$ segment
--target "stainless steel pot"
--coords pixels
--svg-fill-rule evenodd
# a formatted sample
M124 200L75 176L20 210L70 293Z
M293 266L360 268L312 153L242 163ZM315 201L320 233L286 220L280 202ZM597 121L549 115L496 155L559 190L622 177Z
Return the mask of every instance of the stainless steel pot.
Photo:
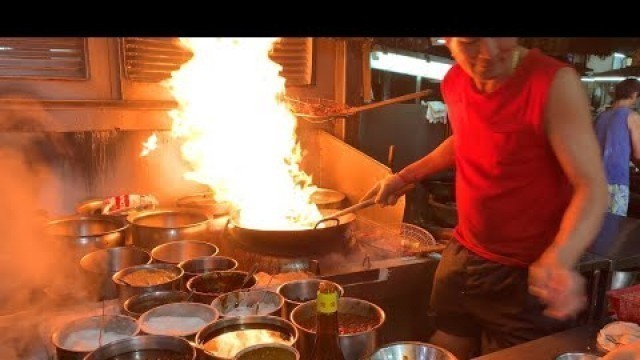
M385 345L380 348L371 355L363 358L367 360L458 360L455 356L448 351L440 347L426 343L407 341L409 342L397 342Z
M183 274L183 270L176 265L170 264L147 264L145 265L139 265L126 268L114 274L112 278L118 290L118 297L120 301L120 304L124 304L127 300L133 296L148 293L165 290L179 290ZM148 269L152 269L169 271L175 275L175 277L169 281L147 286L134 286L122 280L123 277L134 272Z
M220 295L228 292L241 289L242 284L248 273L243 271L237 271L218 271L210 272L200 275L194 277L187 282L187 291L191 294L193 301L209 305ZM242 288L247 289L254 287L257 282L256 276L252 275Z
M192 240L207 241L211 241L211 232L209 228L210 219L206 214L192 209L158 209L139 212L128 216L127 220L131 226L132 240L134 245L150 251L154 248L165 243L187 239Z
M323 188L319 188L311 194L310 200L320 209L327 209L338 210L343 208L346 201L346 197L344 193L339 192L335 190Z
M264 330L271 330L279 333L282 338L287 339L287 345L295 346L298 340L298 331L290 322L278 317L270 316L246 316L242 317L234 317L221 319L207 326L198 332L196 336L196 345L203 349L206 343L224 334L238 331L255 329ZM203 359L224 360L231 360L235 354L233 354L229 357L222 357L207 351L203 350ZM244 347L257 345L257 343L251 343Z
M297 307L305 302L317 299L317 293L320 283L327 280L313 279L304 279L302 280L295 280L284 283L277 288L276 292L283 297L285 302L282 311L282 317L290 321L291 312ZM344 293L344 289L338 284L331 282L338 289L340 298Z
M279 294L275 292L261 289L254 289L250 290L237 290L223 294L216 298L210 305L217 310L223 318L228 317L252 315L263 315L280 316L282 312L282 308L284 304L284 298ZM255 305L260 304L260 306Z
M70 256L72 261L77 261L85 255L98 249L111 248L125 245L126 231L129 225L125 222L117 218L99 215L89 216L75 215L52 220L47 223L45 230L48 237L56 242L54 243L63 248Z
M238 262L230 257L220 256L206 256L202 257L199 257L184 261L178 265L184 270L183 282L184 288L186 290L186 285L189 280L195 276L214 271L224 271L235 270L238 266Z
M207 325L216 321L219 317L219 312L211 306L203 304L182 302L162 305L154 308L141 315L138 321L139 322L141 331L145 334L154 335L159 335L176 336L184 338L190 341L194 341L197 332ZM162 317L166 318L169 317L175 319L181 319L180 323L181 329L176 328L177 324L163 324L158 325L157 319ZM198 320L203 324L201 326L196 323L188 323L187 318Z
M123 308L125 314L137 319L144 313L154 308L165 304L185 302L189 299L189 294L182 291L157 291L153 292L133 296L125 301Z
M196 351L187 340L180 338L170 336L152 335L146 335L117 341L101 347L88 355L84 360L135 360L160 358L166 360L196 360Z
M360 299L345 297L339 299L338 309L338 313L349 313L372 317L377 319L377 325L368 330L361 332L349 334L339 335L340 346L344 355L346 360L356 360L360 359L367 354L372 354L379 345L379 329L385 321L385 313L381 308L374 304ZM303 359L310 357L315 341L315 329L306 329L300 325L301 321L315 316L317 310L316 300L312 300L298 306L291 314L291 321L300 333L298 348Z
M215 256L219 251L218 247L212 244L202 241L182 240L180 241L175 241L163 244L156 247L152 250L151 255L155 262L174 264L178 264L184 261L203 256Z
M116 286L112 279L113 275L119 271L125 268L137 265L149 264L151 261L151 256L144 250L132 247L118 247L114 248L98 250L85 255L80 261L80 265L85 275L86 282L89 286L91 294L93 294L98 301L103 300L109 300L117 298L118 294Z
M223 233L229 218L229 214L231 210L231 204L227 202L217 202L214 198L214 192L202 192L180 198L176 201L179 208L192 209L202 212L211 218L210 229L214 240L219 239L222 234Z
M95 316L77 319L68 323L57 329L52 334L51 339L56 351L57 360L82 360L87 355L99 347L99 332L102 328L104 345L111 341L117 341L122 338L134 336L138 334L140 329L135 319L121 315L105 315L104 317L100 316ZM108 334L117 334L118 339L114 339L115 335Z

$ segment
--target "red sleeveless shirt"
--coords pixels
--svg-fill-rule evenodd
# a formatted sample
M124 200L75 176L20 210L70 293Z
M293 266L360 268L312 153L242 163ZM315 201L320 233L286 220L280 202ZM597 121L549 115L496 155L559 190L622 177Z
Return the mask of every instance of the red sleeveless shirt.
M544 129L545 108L552 81L557 71L566 65L532 48L510 78L492 93L480 93L470 77L457 64L448 72L440 86L447 106L455 141L456 187L456 199L459 221L454 233L458 241L464 246L481 257L506 265L526 267L536 260L554 239L572 195L572 187L552 150Z

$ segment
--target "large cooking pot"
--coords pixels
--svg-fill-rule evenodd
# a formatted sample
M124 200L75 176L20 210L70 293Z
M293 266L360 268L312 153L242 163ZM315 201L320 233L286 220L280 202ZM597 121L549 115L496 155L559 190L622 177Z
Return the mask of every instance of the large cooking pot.
M278 256L304 256L325 254L341 248L345 246L348 238L347 232L355 218L355 214L347 214L337 218L329 219L320 223L318 227L314 228L298 230L267 230L246 228L230 220L227 228L233 239L245 247L263 254ZM321 210L321 214L326 217L336 210Z
M89 253L99 249L118 247L125 245L126 231L129 225L126 222L114 217L99 215L87 216L75 215L49 221L46 227L46 233L49 238L56 241L58 245L64 248L74 261Z
M188 209L155 209L132 214L127 217L127 221L131 224L132 240L134 245L150 251L157 246L170 242L187 239L192 240L209 241L211 236L209 225L210 220L207 215L196 210Z

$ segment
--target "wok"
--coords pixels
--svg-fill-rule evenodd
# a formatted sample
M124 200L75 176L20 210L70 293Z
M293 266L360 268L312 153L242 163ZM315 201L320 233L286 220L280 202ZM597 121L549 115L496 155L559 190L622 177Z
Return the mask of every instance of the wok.
M347 245L349 227L356 218L355 214L348 214L335 218L329 218L318 224L316 228L295 230L268 230L247 228L239 225L231 219L226 227L233 240L245 247L266 255L292 257L316 255L322 255L339 249ZM330 209L320 211L323 216L329 215L335 211ZM326 227L319 227L322 223Z

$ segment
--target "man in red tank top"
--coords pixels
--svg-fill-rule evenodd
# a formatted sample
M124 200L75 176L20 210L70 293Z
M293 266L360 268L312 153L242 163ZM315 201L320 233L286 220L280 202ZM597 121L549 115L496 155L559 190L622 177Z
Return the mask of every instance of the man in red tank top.
M518 47L516 38L448 38L447 44L456 62L440 84L454 134L431 153L377 184L364 198L375 197L378 204L395 204L400 188L455 165L456 173L456 199L459 221L454 233L455 238L444 252L435 276L431 305L437 313L436 324L438 329L430 341L451 350L460 359L468 359L479 351L486 353L534 339L562 329L585 306L584 281L575 270L576 262L598 233L607 207L607 189L597 141L592 127L589 106L578 75L572 68L534 49Z

